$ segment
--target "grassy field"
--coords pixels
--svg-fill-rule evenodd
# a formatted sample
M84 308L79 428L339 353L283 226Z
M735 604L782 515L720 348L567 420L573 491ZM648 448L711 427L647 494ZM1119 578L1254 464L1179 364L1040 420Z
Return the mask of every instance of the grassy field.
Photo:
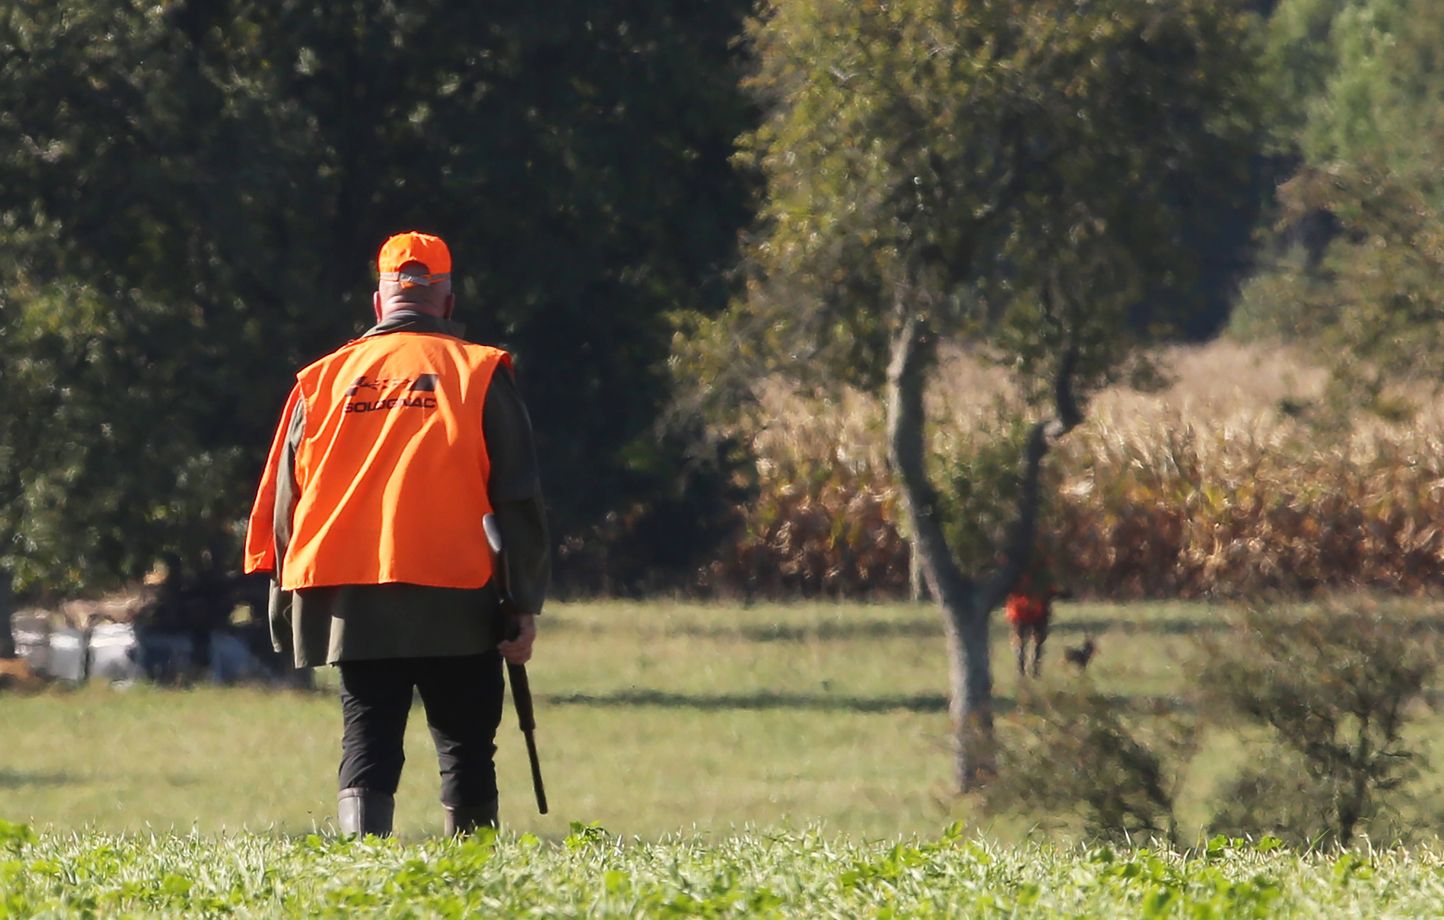
M745 826L808 828L865 836L928 835L969 813L950 794L945 655L938 615L927 605L822 605L734 607L657 603L558 604L547 613L532 680L539 707L539 739L553 815L538 817L531 802L523 749L509 710L499 739L504 819L512 827L548 838L563 836L571 821L598 822L615 833L652 839L673 832L725 833ZM203 687L187 690L95 687L0 699L0 816L54 829L307 832L328 827L334 804L334 771L339 749L339 707L330 689L312 693ZM1216 612L1200 605L1062 606L1046 664L1057 680L1074 679L1061 663L1062 648L1089 629L1103 649L1088 673L1129 707L1156 708L1181 688L1180 660L1191 650L1190 635L1214 626ZM409 762L398 798L398 832L424 836L440 824L434 761L419 708L408 732ZM1016 689L1001 628L997 635L999 710L1007 712Z
M1186 855L1148 851L1060 849L1046 845L998 846L961 833L899 844L842 842L814 834L767 834L704 843L690 839L627 843L592 829L580 828L555 845L528 836L450 843L344 842L318 837L276 840L257 836L140 838L43 836L0 826L0 916L54 916L561 917L1145 917L1228 918L1437 916L1444 908L1444 860L1436 851L1298 855L1264 845L1217 844Z
M863 837L928 836L958 819L1004 840L1019 840L1031 827L1026 820L985 823L950 792L945 655L937 612L922 604L753 606L610 602L557 605L545 616L537 660L530 669L539 709L539 740L553 814L541 818L532 805L523 748L508 709L499 738L504 820L510 827L551 839L564 836L571 821L598 822L614 833L651 839L672 833L719 835L746 827L809 829ZM93 686L0 700L0 817L49 829L309 832L328 828L334 807L334 770L339 751L339 713L332 672L322 670L318 692L200 687L190 690ZM1105 605L1062 603L1048 651L1044 678L1057 683L1079 680L1061 661L1063 647L1091 632L1101 645L1087 678L1137 716L1188 706L1186 662L1198 636L1221 629L1220 609L1201 604ZM398 832L414 838L435 832L440 822L434 759L419 708L407 734L410 759L398 798ZM1214 787L1250 752L1242 735L1214 730L1186 781L1180 806L1185 838L1202 836ZM1019 690L1001 627L995 630L996 690L1003 731ZM1444 720L1426 712L1417 729L1425 743L1440 735ZM1444 814L1444 797L1426 780L1419 794Z
M1265 754L1229 729L1212 730L1184 785L1180 809L1192 853L1106 852L1020 818L986 821L950 792L944 649L936 611L911 604L754 606L613 602L557 605L548 612L532 674L552 816L535 814L519 735L508 711L499 743L505 832L495 845L458 847L434 840L441 824L434 761L419 708L407 735L410 760L398 798L398 843L349 845L330 842L340 714L328 672L315 692L209 688L93 687L0 698L0 820L0 879L0 917L57 911L184 913L183 904L221 913L337 913L413 906L420 914L785 914L805 916L968 914L1203 916L1438 913L1444 906L1444 859L1435 849L1304 856L1243 845L1204 849L1210 795L1237 764ZM1102 647L1087 677L1139 718L1188 706L1186 662L1199 635L1222 629L1219 609L1199 604L1105 605L1061 603L1045 666L1056 683L1081 679L1061 663L1062 648L1090 632ZM996 631L996 685L1002 731L1019 700L1002 629ZM1443 810L1437 784L1428 775L1418 788L1418 825ZM1444 719L1423 713L1416 732L1425 743L1439 735Z

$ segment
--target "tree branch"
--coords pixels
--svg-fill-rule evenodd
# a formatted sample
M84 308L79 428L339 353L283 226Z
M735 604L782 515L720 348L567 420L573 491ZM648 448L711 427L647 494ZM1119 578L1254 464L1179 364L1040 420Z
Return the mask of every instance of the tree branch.
M1043 461L1056 442L1083 422L1083 413L1075 392L1075 380L1081 353L1080 312L1075 302L1068 302L1064 346L1053 380L1054 416L1034 424L1029 434L1023 456L1017 517L1008 537L1000 569L982 585L982 609L991 610L1001 604L1030 563L1036 541L1037 519L1041 501L1041 474ZM1041 294L1047 314L1056 316L1054 298L1064 299L1055 289L1055 279L1045 285Z

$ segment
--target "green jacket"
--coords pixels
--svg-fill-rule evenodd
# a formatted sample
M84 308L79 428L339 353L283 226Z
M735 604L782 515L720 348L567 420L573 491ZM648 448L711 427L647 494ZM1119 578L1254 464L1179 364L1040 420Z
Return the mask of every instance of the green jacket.
M347 585L282 592L273 580L270 609L271 636L277 652L292 651L297 668L355 660L466 655L493 649L500 638L499 598L494 582L478 589L454 589L411 584ZM490 461L489 496L503 537L511 599L516 611L535 614L542 610L550 574L549 544L530 419L510 373L498 371L489 387L481 421ZM289 422L281 460L273 519L278 568L291 538L293 511L298 497L294 468L296 451L306 431L304 403L298 403ZM461 335L461 326L446 320L411 312L393 312L365 334L369 337L404 331Z

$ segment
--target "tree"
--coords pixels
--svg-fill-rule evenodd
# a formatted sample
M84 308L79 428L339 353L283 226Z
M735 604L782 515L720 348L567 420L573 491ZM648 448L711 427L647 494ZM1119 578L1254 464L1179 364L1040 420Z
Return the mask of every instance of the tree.
M1085 833L1090 837L1122 843L1155 837L1177 844L1176 794L1198 743L1196 727L1173 718L1155 719L1156 729L1146 733L1121 711L1116 699L1099 691L1085 680L1070 688L1033 693L1017 715L1016 733L1000 744L1001 769L982 799L992 813L1021 813L1036 821L1047 814L1062 815L1075 810L1081 813Z
M1267 25L1264 78L1279 101L1278 140L1315 166L1338 161L1372 161L1404 173L1429 171L1444 131L1444 108L1438 97L1444 66L1435 53L1444 31L1444 10L1426 0L1283 0Z
M457 255L460 313L473 335L512 347L535 424L556 532L576 534L674 484L687 459L652 430L667 393L672 310L718 311L728 295L720 269L735 259L736 229L747 219L743 181L729 166L732 139L749 124L749 107L736 85L734 38L749 4L580 3L336 2L67 0L7 5L0 13L0 246L0 373L8 391L32 395L0 406L0 569L11 564L27 589L77 590L132 576L169 550L192 565L229 558L293 370L366 327L373 256L387 233L414 226L444 235Z
M1326 836L1343 845L1349 845L1358 829L1390 804L1402 785L1416 774L1421 754L1405 735L1415 706L1423 697L1440 666L1439 652L1429 624L1404 607L1358 598L1307 608L1252 607L1235 612L1228 635L1203 641L1198 680L1210 709L1227 717L1231 728L1242 722L1265 727L1287 756L1257 759L1232 783L1217 821L1226 832L1286 830L1301 841L1319 841ZM1310 819L1322 815L1321 826Z
M1316 345L1331 372L1330 393L1335 409L1367 408L1384 417L1406 417L1417 407L1399 395L1393 384L1406 381L1435 392L1444 382L1434 357L1444 345L1444 201L1427 180L1358 163L1338 162L1317 168L1305 166L1279 188L1279 256L1264 272L1250 280L1245 290L1247 312L1239 318L1237 326ZM1317 223L1326 215L1329 236L1313 257L1285 240L1298 228Z
M765 108L762 126L743 140L743 158L766 182L758 233L749 247L749 289L722 320L699 325L699 348L738 368L750 355L777 368L868 385L886 392L890 456L904 500L906 522L947 628L959 788L970 788L988 773L992 727L988 618L1027 563L1034 540L1042 462L1053 444L1081 422L1088 394L1123 371L1137 337L1126 318L1145 295L1167 300L1188 283L1191 259L1181 231L1207 195L1238 185L1254 144L1250 18L1223 3L1132 1L1106 4L1063 0L774 0L749 30L757 65L749 84ZM1040 414L1025 440L1015 526L997 551L1003 563L993 572L963 571L948 546L928 465L922 396L944 337L963 339L1010 368Z
M1361 404L1394 416L1412 409L1389 393L1391 383L1406 381L1436 388L1444 382L1433 359L1444 337L1444 241L1438 230L1444 211L1444 185L1438 174L1437 151L1444 138L1444 64L1436 53L1444 32L1444 8L1427 0L1285 0L1269 22L1265 76L1278 101L1277 145L1294 159L1293 177L1281 186L1268 260L1245 288L1234 326L1240 333L1311 343L1332 370L1336 405L1349 410Z

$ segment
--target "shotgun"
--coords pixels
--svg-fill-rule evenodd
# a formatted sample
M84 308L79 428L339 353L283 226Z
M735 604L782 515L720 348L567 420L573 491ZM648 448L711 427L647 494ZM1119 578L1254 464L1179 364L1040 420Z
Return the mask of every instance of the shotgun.
M529 759L535 796L539 813L544 815L549 812L534 735L536 726L532 699L525 665L506 662L506 669L520 729L524 735ZM500 528L493 513L487 513L483 518L484 531L493 555L494 575L504 610L511 607L507 568ZM506 638L514 639L519 629L516 618L506 615Z

